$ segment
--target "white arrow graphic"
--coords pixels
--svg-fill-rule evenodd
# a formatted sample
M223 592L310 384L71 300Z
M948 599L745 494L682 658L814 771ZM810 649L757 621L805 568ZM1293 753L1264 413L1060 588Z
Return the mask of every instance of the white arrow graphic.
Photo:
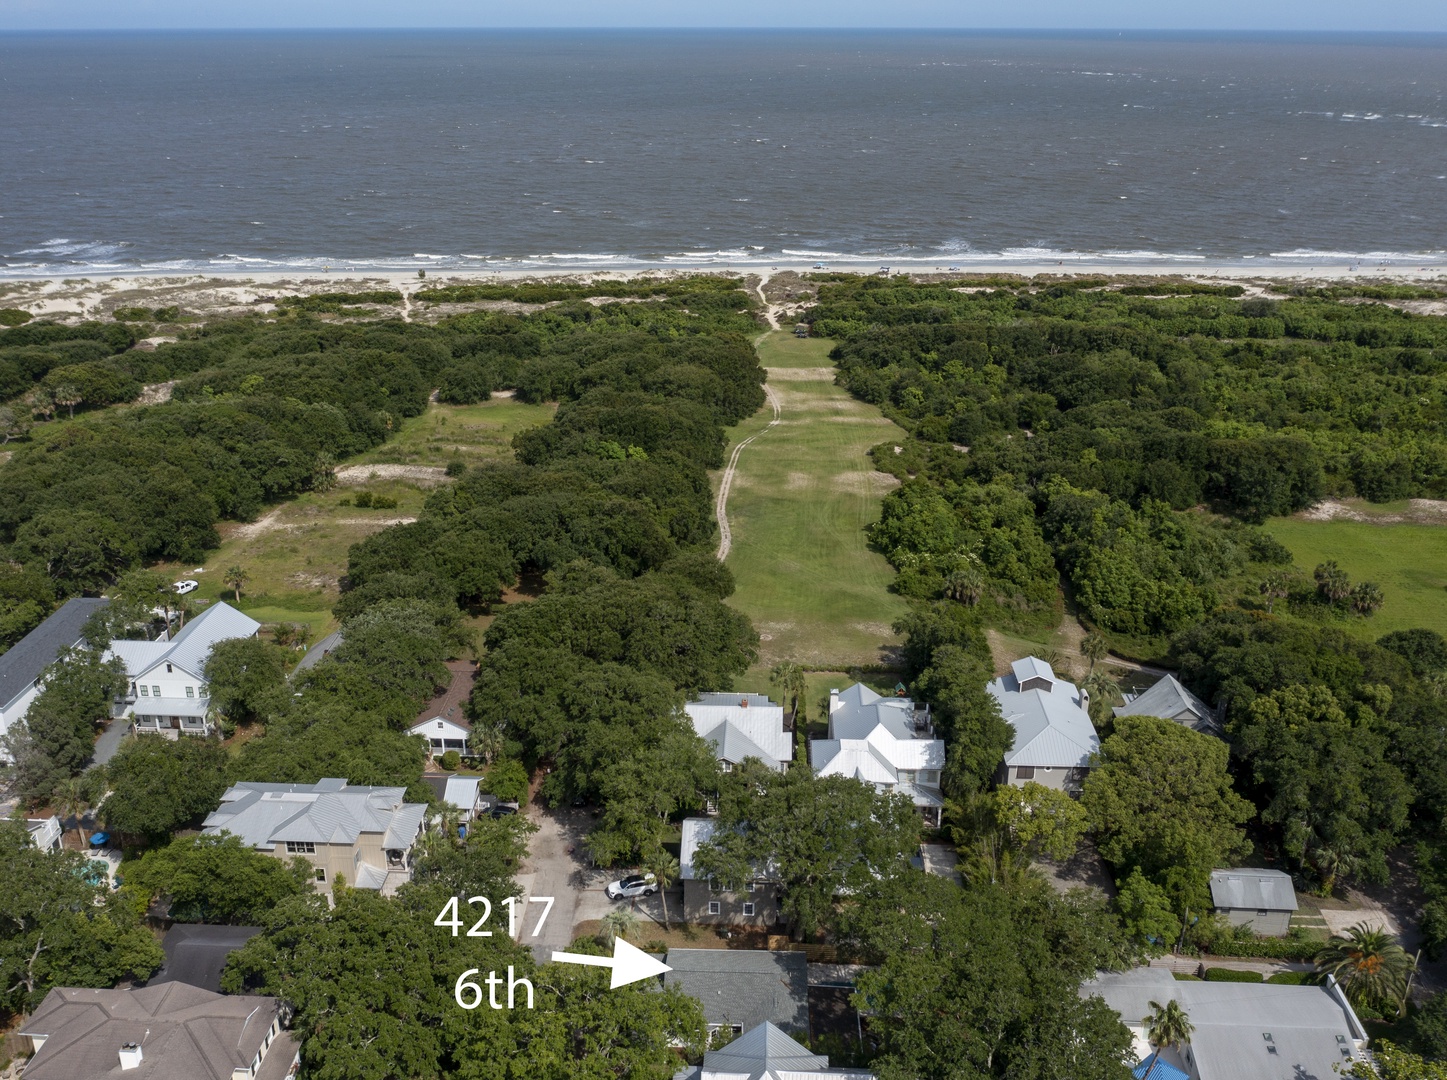
M605 957L554 951L551 956L552 961L592 966L607 967L612 969L610 988L618 988L672 970L669 966L617 937L614 942L614 953L612 957Z

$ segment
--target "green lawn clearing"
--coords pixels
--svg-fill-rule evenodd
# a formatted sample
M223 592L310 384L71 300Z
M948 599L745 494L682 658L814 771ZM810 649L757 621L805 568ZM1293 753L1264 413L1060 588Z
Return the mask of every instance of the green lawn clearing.
M495 397L477 405L457 406L432 403L423 415L404 420L398 433L386 443L348 461L347 464L389 463L428 466L444 466L455 460L470 464L512 455L512 436L520 431L549 423L556 408L555 404L536 405L523 403L509 397Z
M897 639L890 626L906 609L905 601L888 591L895 574L884 558L867 547L863 528L878 517L881 497L896 484L893 478L874 471L866 451L900 430L876 410L833 385L834 369L827 359L831 342L778 332L765 335L758 348L762 361L770 370L769 385L781 403L781 423L769 429L770 406L734 429L729 453L743 439L759 434L739 457L727 507L733 546L727 561L739 584L731 603L750 616L761 635L760 662L765 666L789 659L809 667L843 669L886 662Z
M1370 618L1350 618L1339 625L1372 640L1394 630L1424 627L1447 635L1447 526L1409 523L1378 524L1351 520L1313 521L1297 518L1273 519L1266 528L1292 552L1296 565L1309 575L1318 564L1333 559L1354 581L1373 580L1383 589L1385 605Z

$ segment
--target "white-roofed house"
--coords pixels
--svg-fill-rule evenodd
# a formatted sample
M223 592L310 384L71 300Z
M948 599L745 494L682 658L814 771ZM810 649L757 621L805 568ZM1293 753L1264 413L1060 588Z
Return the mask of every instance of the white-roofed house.
M205 819L203 833L214 835L226 832L240 837L247 845L286 861L300 855L316 866L316 883L327 892L340 873L349 885L390 892L411 877L411 851L424 830L427 804L404 802L405 788L352 786L343 779L328 778L313 784L236 783L223 795L220 807Z
M1166 675L1141 694L1129 697L1124 705L1112 709L1115 716L1151 716L1172 720L1201 733L1221 737L1222 729L1214 711L1171 675Z
M219 600L190 620L175 636L157 641L113 639L108 654L122 660L130 684L122 705L138 733L168 733L174 739L178 733L209 735L214 730L209 713L209 697L203 671L214 646L222 641L256 636L262 624Z
M1283 936L1288 933L1291 917L1298 907L1291 877L1282 871L1256 868L1215 869L1210 876L1210 889L1214 908L1234 926L1248 925L1258 935Z
M1120 973L1102 974L1080 986L1081 997L1098 996L1117 1013L1134 1037L1136 1055L1142 1062L1152 1053L1145 1036L1145 1018L1152 1012L1151 1002L1178 1001L1195 1029L1180 1051L1167 1047L1161 1054L1162 1067L1169 1065L1198 1080L1332 1080L1362 1057L1367 1044L1367 1035L1341 988L1330 978L1326 985L1300 986L1228 982L1178 982L1168 968L1143 967Z
M714 818L686 818L682 824L679 879L683 888L684 919L688 923L717 925L772 926L781 921L780 888L765 868L758 869L756 878L745 883L739 891L730 891L695 868L695 859L699 846L711 838L718 824Z
M986 690L998 701L1002 716L1015 732L1013 747L1004 755L1001 780L1017 787L1029 781L1077 794L1101 745L1087 711L1088 697L1074 684L1058 677L1048 663L1033 656L1014 662L1010 673L989 682Z
M928 705L919 705L903 695L902 685L894 697L885 697L856 682L843 691L831 690L828 738L810 742L811 765L818 776L842 775L873 784L879 790L892 791L908 796L930 826L938 826L943 802L941 779L945 761L944 741L934 738Z
M784 708L762 694L709 692L700 694L698 700L687 703L684 708L697 734L712 745L723 771L730 771L749 758L756 758L776 771L784 771L793 757L793 734L784 727Z

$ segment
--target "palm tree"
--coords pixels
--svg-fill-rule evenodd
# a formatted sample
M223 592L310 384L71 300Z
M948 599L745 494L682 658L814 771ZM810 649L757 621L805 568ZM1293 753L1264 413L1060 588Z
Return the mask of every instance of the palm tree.
M1346 572L1341 569L1333 559L1316 566L1313 575L1319 594L1330 603L1336 603L1346 598L1351 592L1350 580Z
M490 765L503 753L504 741L502 733L494 724L480 724L473 728L470 738L472 752L483 761L484 765Z
M968 564L953 571L944 579L943 591L945 596L972 607L978 604L984 593L986 582L985 574L974 564Z
M1384 596L1379 586L1372 582L1362 582L1353 589L1350 596L1351 603L1355 611L1362 616L1369 616L1382 607L1384 600Z
M805 671L798 663L786 661L775 666L770 673L771 682L779 688L782 696L786 699L791 699L793 720L796 728L800 727L806 710L807 678Z
M1118 681L1103 668L1090 674L1082 682L1081 686L1089 698L1089 713L1098 727L1103 725L1108 716L1111 705L1120 694L1121 690Z
M636 930L637 920L631 911L625 908L619 908L610 912L601 919L598 935L598 939L603 945L612 946L618 937L626 938Z
M1168 1046L1179 1050L1183 1043L1188 1042L1195 1028L1177 999L1172 999L1164 1006L1153 1000L1149 1002L1152 1011L1143 1020L1147 1040L1156 1051L1152 1063L1143 1080L1148 1080L1160 1060L1160 1051Z
M1415 968L1415 961L1384 928L1359 923L1350 927L1346 937L1334 936L1315 958L1318 974L1334 976L1352 1002L1383 1006L1389 1004L1398 1012L1410 978Z
M68 407L69 415L73 420L75 406L83 402L83 395L75 386L68 384L62 384L54 387L51 393L53 401L58 405Z
M57 787L53 799L55 809L59 811L62 822L73 816L81 851L86 848L82 824L82 817L91 807L89 786L81 776L65 778Z
M1283 571L1277 570L1269 573L1259 586L1259 590L1266 600L1266 608L1268 613L1272 613L1274 609L1274 603L1278 600L1284 600L1289 596L1291 581L1290 575Z
M234 590L237 603L240 603L242 586L249 580L250 576L246 570L239 566L232 566L224 573L224 584Z
M1108 644L1104 636L1098 632L1092 632L1085 635L1081 643L1080 650L1089 662L1089 673L1093 673L1097 662L1103 659L1108 653Z
M680 872L679 860L660 847L644 862L644 869L653 875L658 887L658 893L662 907L665 931L670 930L666 901L666 891L677 879Z

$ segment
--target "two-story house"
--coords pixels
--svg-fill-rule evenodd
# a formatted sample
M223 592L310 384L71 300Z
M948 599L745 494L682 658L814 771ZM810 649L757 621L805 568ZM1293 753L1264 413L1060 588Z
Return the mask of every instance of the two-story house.
M247 845L286 861L300 855L314 865L317 888L327 892L340 874L350 886L381 890L387 894L411 877L413 848L425 829L426 804L404 802L405 788L352 786L343 779L328 778L311 785L242 782L234 785L223 795L220 807L205 819L203 833L214 835L224 832L239 836Z
M719 822L710 818L686 818L682 824L679 879L682 885L685 922L699 925L739 925L763 928L775 925L782 917L780 909L781 889L766 868L760 868L754 878L740 885L739 889L728 889L722 882L709 877L696 867L695 858L699 847L713 836Z
M75 598L69 600L11 648L0 655L0 737L25 715L42 688L44 671L67 652L83 643L82 632L89 618L110 603L104 599ZM4 748L0 744L0 763L9 763Z
M1014 731L1013 747L1004 755L999 780L1018 787L1029 781L1077 794L1101 745L1088 712L1089 698L1074 684L1057 676L1049 664L1034 656L1014 662L1010 673L989 682L986 689L998 701L1001 715Z
M204 668L214 646L221 641L255 636L261 624L220 600L190 620L177 634L154 641L113 640L109 652L123 662L129 683L120 714L131 718L137 733L157 732L208 735L213 731Z
M698 699L687 703L684 708L697 734L711 745L723 771L730 771L748 758L757 758L775 771L784 771L793 757L793 734L784 727L783 706L760 694L708 692L700 694Z
M945 746L934 734L928 706L914 703L899 686L894 697L885 697L857 683L842 691L830 690L829 738L810 742L811 762L816 774L850 776L875 785L877 789L905 794L920 810L927 825L938 828L943 802L941 777L945 762Z

